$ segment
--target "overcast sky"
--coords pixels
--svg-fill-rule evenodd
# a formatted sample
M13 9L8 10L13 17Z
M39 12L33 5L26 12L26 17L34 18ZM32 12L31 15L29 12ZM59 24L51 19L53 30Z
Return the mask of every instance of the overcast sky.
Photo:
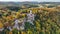
M9 1L18 2L28 1L32 1L43 2L60 2L60 0L1 0L0 1L6 2L4 1L8 2Z

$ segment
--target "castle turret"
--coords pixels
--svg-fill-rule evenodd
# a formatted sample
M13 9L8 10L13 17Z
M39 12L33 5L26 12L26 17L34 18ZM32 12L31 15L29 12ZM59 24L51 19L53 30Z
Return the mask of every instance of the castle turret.
M30 14L32 14L32 10L30 10Z

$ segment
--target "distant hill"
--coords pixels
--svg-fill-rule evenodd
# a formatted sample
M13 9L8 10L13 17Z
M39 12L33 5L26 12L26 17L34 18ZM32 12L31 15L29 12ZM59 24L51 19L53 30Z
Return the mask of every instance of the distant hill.
M41 2L38 4L55 4L60 5L60 2Z
M0 8L2 8L8 6L14 6L21 7L22 5L26 5L24 6L29 5L27 6L32 5L43 4L51 4L60 5L60 2L29 2L25 1L27 2L0 2Z
M7 5L18 6L19 5L20 6L24 4L40 4L37 2L0 2L0 5Z
M59 4L60 6L60 2L0 2L0 5L3 5L8 6L6 5L11 6L22 6L24 4Z

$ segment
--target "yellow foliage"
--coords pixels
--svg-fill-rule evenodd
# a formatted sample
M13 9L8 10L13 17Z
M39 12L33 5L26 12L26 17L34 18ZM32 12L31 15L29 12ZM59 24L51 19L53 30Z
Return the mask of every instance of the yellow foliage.
M16 15L20 15L20 12L17 12Z
M25 16L25 14L21 14L24 16Z
M33 31L29 30L28 29L27 34L32 34L32 32Z
M26 32L22 31L21 30L21 34L26 34Z
M40 27L40 25L38 21L36 21L36 26L39 27Z
M0 28L3 28L3 25L0 21Z
M13 19L12 16L7 16L7 20L12 20Z
M12 34L11 30L9 33L10 34Z

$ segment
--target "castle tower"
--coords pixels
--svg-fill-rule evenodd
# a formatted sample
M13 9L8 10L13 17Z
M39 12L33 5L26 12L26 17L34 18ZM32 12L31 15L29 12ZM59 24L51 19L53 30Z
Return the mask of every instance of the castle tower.
M32 14L32 10L31 9L29 14L27 14L27 22L32 23L30 24L35 25L33 24L34 18L34 14Z

